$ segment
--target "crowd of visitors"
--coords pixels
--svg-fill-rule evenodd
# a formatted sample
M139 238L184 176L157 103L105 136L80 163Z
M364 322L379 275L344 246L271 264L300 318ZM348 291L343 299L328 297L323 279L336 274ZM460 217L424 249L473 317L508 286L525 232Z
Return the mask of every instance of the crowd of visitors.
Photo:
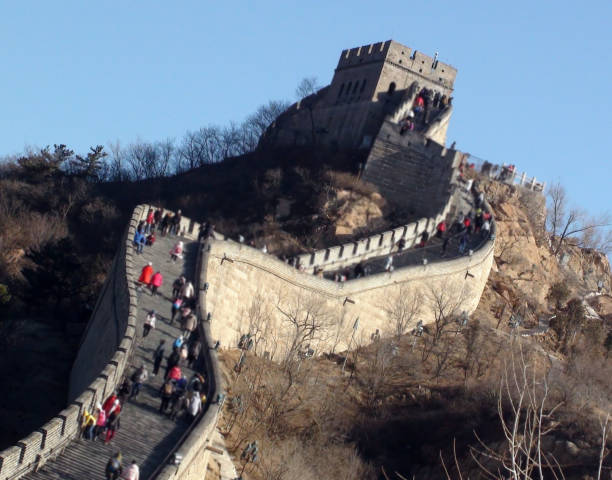
M412 131L416 129L421 129L425 126L430 124L433 119L440 113L446 109L452 102L452 98L439 92L426 88L422 88L415 97L412 105L405 117L400 120L400 134L403 135L408 131Z
M144 386L159 374L165 359L165 369L160 387L153 389L160 401L159 412L174 420L184 419L193 420L200 414L206 401L206 378L200 373L189 374L187 368L197 368L202 348L202 340L197 329L196 292L193 282L182 275L172 282L171 295L164 290L164 298L170 301L168 324L180 323L181 334L169 342L162 337L152 353L152 371L148 370L146 362L139 363L133 371L126 373L119 386L103 403L98 402L93 408L83 411L81 437L90 441L103 441L108 445L120 429L122 413L126 404L137 400ZM137 253L142 253L147 245L154 246L156 232L163 236L180 234L181 212L162 214L161 210L150 209L145 220L138 225L134 238L134 247ZM140 472L136 461L123 468L121 452L117 452L107 462L105 472L107 479L139 479ZM155 269L152 262L146 262L141 271L137 283L150 289L152 295L160 294L165 285L162 272ZM147 338L165 319L153 308L145 312L142 326L142 339ZM178 241L170 253L170 260L175 262L183 258L183 241Z

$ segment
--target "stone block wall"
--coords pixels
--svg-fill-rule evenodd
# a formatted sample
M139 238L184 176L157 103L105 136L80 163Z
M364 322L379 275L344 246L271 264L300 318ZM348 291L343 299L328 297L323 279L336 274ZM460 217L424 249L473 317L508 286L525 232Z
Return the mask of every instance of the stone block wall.
M462 155L454 150L447 150L441 145L414 132L407 132L401 136L399 132L400 126L386 119L376 139L366 162L363 178L378 187L381 194L388 200L403 207L420 216L435 216L449 201L452 194L452 184Z
M209 255L207 280L209 284L207 306L212 315L211 326L212 339L221 341L221 348L235 348L241 335L256 332L255 347L258 354L266 352L274 359L282 359L287 352L292 338L292 327L281 312L310 311L318 316L324 326L312 340L310 346L319 353L348 348L355 319L360 318L360 326L355 340L362 344L369 342L370 335L378 329L382 333L389 333L393 329L385 309L398 295L407 296L420 294L422 298L422 311L414 321L421 320L428 324L433 318L433 303L436 292L451 296L459 301L461 311L473 312L477 306L492 264L494 239L490 238L471 255L433 264L400 268L390 273L381 273L341 283L334 282L299 271L269 255L244 245L225 241L212 241ZM255 320L248 312L255 306L265 314Z

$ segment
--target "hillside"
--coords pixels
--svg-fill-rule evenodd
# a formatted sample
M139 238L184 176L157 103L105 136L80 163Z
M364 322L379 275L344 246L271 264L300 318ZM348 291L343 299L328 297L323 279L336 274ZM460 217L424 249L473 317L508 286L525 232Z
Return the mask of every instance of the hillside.
M473 456L491 469L501 464L487 457L487 447L503 456L506 448L499 418L513 418L508 399L498 390L505 373L520 376L521 361L540 378L547 378L550 391L542 408L560 404L546 424L547 433L542 437L543 450L560 464L566 478L595 478L601 441L600 423L610 409L612 363L609 359L611 323L610 266L605 255L569 245L561 254L564 265L549 250L543 229L544 201L542 195L480 178L495 213L498 229L495 264L478 308L463 331L453 322L442 326L441 340L436 344L433 328L426 328L423 338L408 335L398 338L381 331L381 339L350 353L333 353L317 359L303 360L298 369L279 365L250 354L237 375L238 350L222 353L230 400L221 423L226 442L240 468L239 454L246 441L258 438L261 460L255 466L247 465L245 478L394 478L447 478L441 461L443 457L450 478L459 478L458 467L466 478L487 478ZM525 318L518 330L509 326L512 314ZM568 285L562 300L554 294L558 285ZM596 294L599 279L604 279L604 295ZM610 459L604 461L604 471L611 471ZM546 475L552 475L550 466L544 468ZM590 304L597 315L588 313ZM547 321L555 314L557 321Z
M474 432L497 452L504 449L498 414L499 381L511 358L528 358L538 375L549 375L554 400L564 403L551 422L555 430L546 437L547 447L564 466L567 479L593 473L598 451L597 425L602 412L610 411L610 321L612 298L597 293L599 280L610 294L610 266L605 255L569 245L557 256L551 254L544 228L544 201L539 194L480 178L497 220L495 263L478 308L465 330L459 332L453 317L442 325L438 339L429 326L421 338L408 335L398 338L382 331L380 339L351 353L337 352L288 367L251 357L239 376L234 370L238 352L223 353L230 398L224 419L230 451L239 457L245 442L256 436L262 443L260 464L247 470L247 478L289 478L297 471L302 479L317 478L384 478L383 467L391 479L395 471L407 478L440 478L445 475L440 462L440 451L448 466L454 463L452 445L455 440L459 467L479 479L479 467L469 453L478 447ZM289 150L273 156L247 155L171 177L134 182L98 183L57 170L29 170L18 164L4 167L0 180L1 241L2 283L7 284L13 299L2 307L2 359L6 375L32 379L3 397L3 439L7 444L39 425L63 406L68 371L82 331L132 206L145 202L177 209L197 221L209 220L219 231L245 240L281 256L341 242L403 223L409 217L389 207L372 186L359 181L353 173L360 157L354 153L339 155L325 151ZM508 327L512 314L524 320L516 331ZM503 417L509 414L507 403L501 404ZM239 394L245 406L234 406ZM35 394L44 388L45 397Z
M352 172L361 158L360 153L333 154L329 151L289 150L267 155L248 154L171 177L131 182L97 182L60 168L67 148L57 145L55 151L31 154L0 166L0 284L9 290L0 297L0 363L7 366L0 375L33 380L5 394L0 401L0 417L3 427L0 437L0 448L35 429L65 405L68 375L81 335L90 315L131 211L138 203L150 203L183 210L184 215L198 221L209 220L222 232L235 237L242 235L259 247L266 244L271 253L288 255L327 245L396 223L397 213L387 209L383 200L371 187L360 182ZM46 396L37 395L42 387Z

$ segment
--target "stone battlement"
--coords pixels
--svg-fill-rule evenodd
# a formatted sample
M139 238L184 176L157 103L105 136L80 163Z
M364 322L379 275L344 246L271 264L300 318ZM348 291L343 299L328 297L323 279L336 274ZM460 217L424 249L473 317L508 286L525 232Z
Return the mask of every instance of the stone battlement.
M374 62L388 62L398 67L412 72L430 81L448 88L452 88L456 76L457 70L450 65L439 61L436 57L429 56L392 40L343 50L339 59L336 70L351 68Z

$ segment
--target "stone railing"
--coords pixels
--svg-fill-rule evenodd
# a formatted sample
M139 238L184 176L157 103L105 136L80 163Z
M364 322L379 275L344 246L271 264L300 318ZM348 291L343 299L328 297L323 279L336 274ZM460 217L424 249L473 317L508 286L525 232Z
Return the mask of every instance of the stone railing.
M466 164L473 165L474 170L485 176L507 184L519 186L537 192L544 192L547 183L536 180L536 177L529 177L526 172L519 172L512 166L505 164L499 165L471 154L466 154Z
M116 339L110 347L114 354L96 360L104 366L92 376L92 368L85 368L85 372L79 372L76 361L71 374L71 383L81 384L87 380L84 387L69 405L41 427L10 447L0 452L0 480L14 480L32 471L36 470L49 460L59 455L70 442L79 435L81 419L84 410L92 410L96 402L101 402L120 382L133 349L136 329L137 299L134 284L135 275L133 255L132 240L143 206L138 206L134 211L128 228L122 239L121 245L100 297L83 338L81 346L89 344L92 338L97 336L96 328L110 320L120 329L116 333ZM101 316L103 321L96 322Z
M302 254L297 257L303 270L312 273L316 270L333 270L358 263L364 260L390 253L400 240L404 239L406 249L411 248L419 242L423 233L427 232L431 237L435 231L438 224L447 217L451 208L450 200L441 212L434 217L424 218L412 223L341 245L318 250L312 253Z

